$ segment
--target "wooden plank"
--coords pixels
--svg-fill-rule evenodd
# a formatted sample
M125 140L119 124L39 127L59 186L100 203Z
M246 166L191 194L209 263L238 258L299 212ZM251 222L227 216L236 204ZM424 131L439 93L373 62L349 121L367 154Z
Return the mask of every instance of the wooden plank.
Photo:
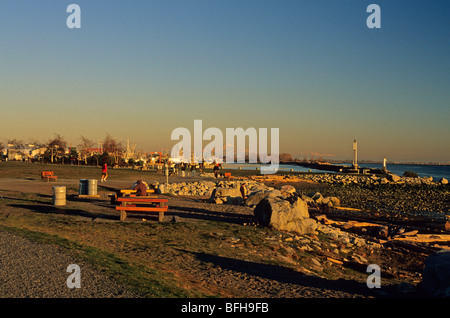
M341 210L354 211L363 212L363 210L355 208L343 207L333 207L334 209Z
M383 244L384 246L399 247L412 251L427 254L431 254L435 252L439 249L428 246L424 246L419 244L414 244L410 242L393 240L389 240Z
M160 198L157 196L135 196L133 197L119 197L118 199L126 200L143 199L158 199L169 200L164 198Z
M120 213L120 221L124 221L126 219L127 215L126 211L125 210L121 210Z
M420 243L441 242L450 242L450 235L442 234L417 234L413 236L409 236L401 237L402 236L393 238L393 240L400 241L406 241Z
M168 200L167 199L155 198L136 197L135 197L131 198L117 198L116 200L119 202L125 202L134 203L132 202L138 203L142 203L146 202L151 203L168 202Z
M344 228L346 229L364 227L372 227L379 226L381 225L367 222L362 222L351 220L352 221L345 222L343 225Z
M339 260L329 257L327 257L327 261L328 260L334 263L339 265L343 265L343 262Z
M122 189L117 191L123 194L133 194L137 193L137 190L127 189ZM155 190L151 189L149 189L145 192L150 193L155 193Z
M167 206L160 208L162 207L146 207L128 206L118 206L117 205L116 210L135 211L141 211L145 212L146 211L150 212L155 211L167 211L168 207Z

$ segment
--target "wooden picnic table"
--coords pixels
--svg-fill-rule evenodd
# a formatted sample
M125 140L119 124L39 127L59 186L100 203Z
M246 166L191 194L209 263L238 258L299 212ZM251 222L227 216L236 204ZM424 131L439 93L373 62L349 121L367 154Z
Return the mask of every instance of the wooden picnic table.
M43 179L47 181L47 182L51 181L51 180L56 182L58 177L56 175L55 176L53 171L42 171L41 175L41 179Z
M128 213L151 213L158 212L158 219L161 223L164 219L164 212L166 212L169 207L165 204L169 201L166 199L160 198L153 196L137 196L135 197L118 197L115 201L121 205L116 206L116 210L120 210L120 220L122 221L126 219Z

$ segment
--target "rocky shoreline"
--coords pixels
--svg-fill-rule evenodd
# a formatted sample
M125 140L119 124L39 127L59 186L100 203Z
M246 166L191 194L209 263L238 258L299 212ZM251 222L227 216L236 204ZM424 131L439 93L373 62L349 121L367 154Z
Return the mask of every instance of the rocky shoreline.
M435 182L431 177L413 178L390 174L385 177L353 175L323 174L286 175L282 176L257 176L232 180L227 180L223 178L215 179L207 174L201 176L204 180L189 182L184 182L165 184L156 182L151 185L158 194L197 196L211 196L216 188L230 188L239 189L243 184L248 192L248 202L252 202L250 197L257 192L278 190L284 185L291 185L296 190L291 193L296 193L309 203L311 198L315 195L323 198L315 198L316 203L332 206L338 201L345 206L370 211L398 214L421 215L429 216L434 214L442 218L449 214L449 186L446 178ZM215 202L219 204L227 204L227 200L216 198ZM310 183L305 187L297 186L306 182ZM240 204L243 202L233 202L229 200L228 204ZM333 198L331 203L327 197Z
M302 179L314 182L326 183L335 184L362 184L366 185L375 184L390 184L421 185L447 185L449 180L442 178L439 180L433 180L433 177L410 177L400 176L390 173L384 176L370 175L337 174L332 174L324 173L322 174L306 174L301 176ZM289 177L296 178L296 176L287 176Z
M330 246L336 245L328 259L339 264L367 264L365 257L351 251L358 247L371 250L377 250L381 253L391 246L404 248L431 254L435 251L450 248L443 245L437 246L429 245L413 245L403 242L399 242L397 238L402 238L404 233L408 235L430 229L447 237L450 230L450 188L446 179L435 181L431 178L416 178L402 177L390 174L384 177L371 176L325 174L311 174L276 176L253 176L231 180L219 178L202 181L173 183L168 186L157 184L153 185L159 194L202 197L204 202L226 205L243 205L254 209L254 224L269 227L290 234L293 242L310 240L312 244L302 244L301 249L309 250L314 243L311 237L326 237L331 240ZM448 252L436 264L447 263ZM416 218L418 223L407 223ZM427 229L427 220L433 225ZM419 223L415 231L410 229ZM424 272L431 270L429 265ZM423 282L429 285L429 280Z
M400 177L392 174L382 178L373 176L322 174L304 174L306 175L266 176L256 176L231 180L222 178L216 179L207 178L203 181L172 183L167 185L157 183L151 184L158 194L205 197L207 202L218 204L239 205L244 205L255 209L255 217L263 224L272 226L276 223L264 219L266 214L273 214L275 219L284 219L283 224L276 225L279 230L289 228L298 234L311 233L318 227L308 220L308 208L333 208L342 206L361 210L373 216L381 216L385 218L408 218L418 217L423 219L444 223L450 221L450 208L449 187L445 180L435 181L430 178L418 178ZM299 227L285 224L298 219ZM256 209L263 200L266 212L261 212L261 207ZM286 212L282 218L277 213L282 210ZM297 186L306 182L309 186ZM297 209L300 205L308 207ZM289 218L284 217L289 214Z

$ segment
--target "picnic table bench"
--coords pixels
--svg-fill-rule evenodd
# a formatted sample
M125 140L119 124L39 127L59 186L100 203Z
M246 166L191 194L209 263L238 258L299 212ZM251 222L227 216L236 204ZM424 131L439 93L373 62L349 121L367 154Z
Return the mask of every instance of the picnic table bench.
M54 175L54 172L52 171L43 171L41 174L41 179L45 179L48 183L51 179L52 180L56 182L58 177Z
M169 207L165 204L169 201L167 199L159 198L155 196L137 196L135 197L118 197L115 201L121 205L116 206L116 210L120 210L120 220L122 221L126 219L128 213L132 212L141 213L149 213L158 212L158 219L161 223L164 219L164 212L166 212Z

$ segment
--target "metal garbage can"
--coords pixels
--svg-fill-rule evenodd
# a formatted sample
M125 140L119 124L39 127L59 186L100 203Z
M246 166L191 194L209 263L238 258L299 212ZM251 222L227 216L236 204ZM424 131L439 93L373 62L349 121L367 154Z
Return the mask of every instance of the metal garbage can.
M86 179L80 179L79 182L79 195L86 195L88 194L87 190L88 184L88 180Z
M98 180L94 179L89 179L87 183L87 194L90 195L97 195L97 188Z
M52 186L53 194L53 199L52 201L54 206L65 206L66 204L66 187L64 186L54 186L53 188Z

